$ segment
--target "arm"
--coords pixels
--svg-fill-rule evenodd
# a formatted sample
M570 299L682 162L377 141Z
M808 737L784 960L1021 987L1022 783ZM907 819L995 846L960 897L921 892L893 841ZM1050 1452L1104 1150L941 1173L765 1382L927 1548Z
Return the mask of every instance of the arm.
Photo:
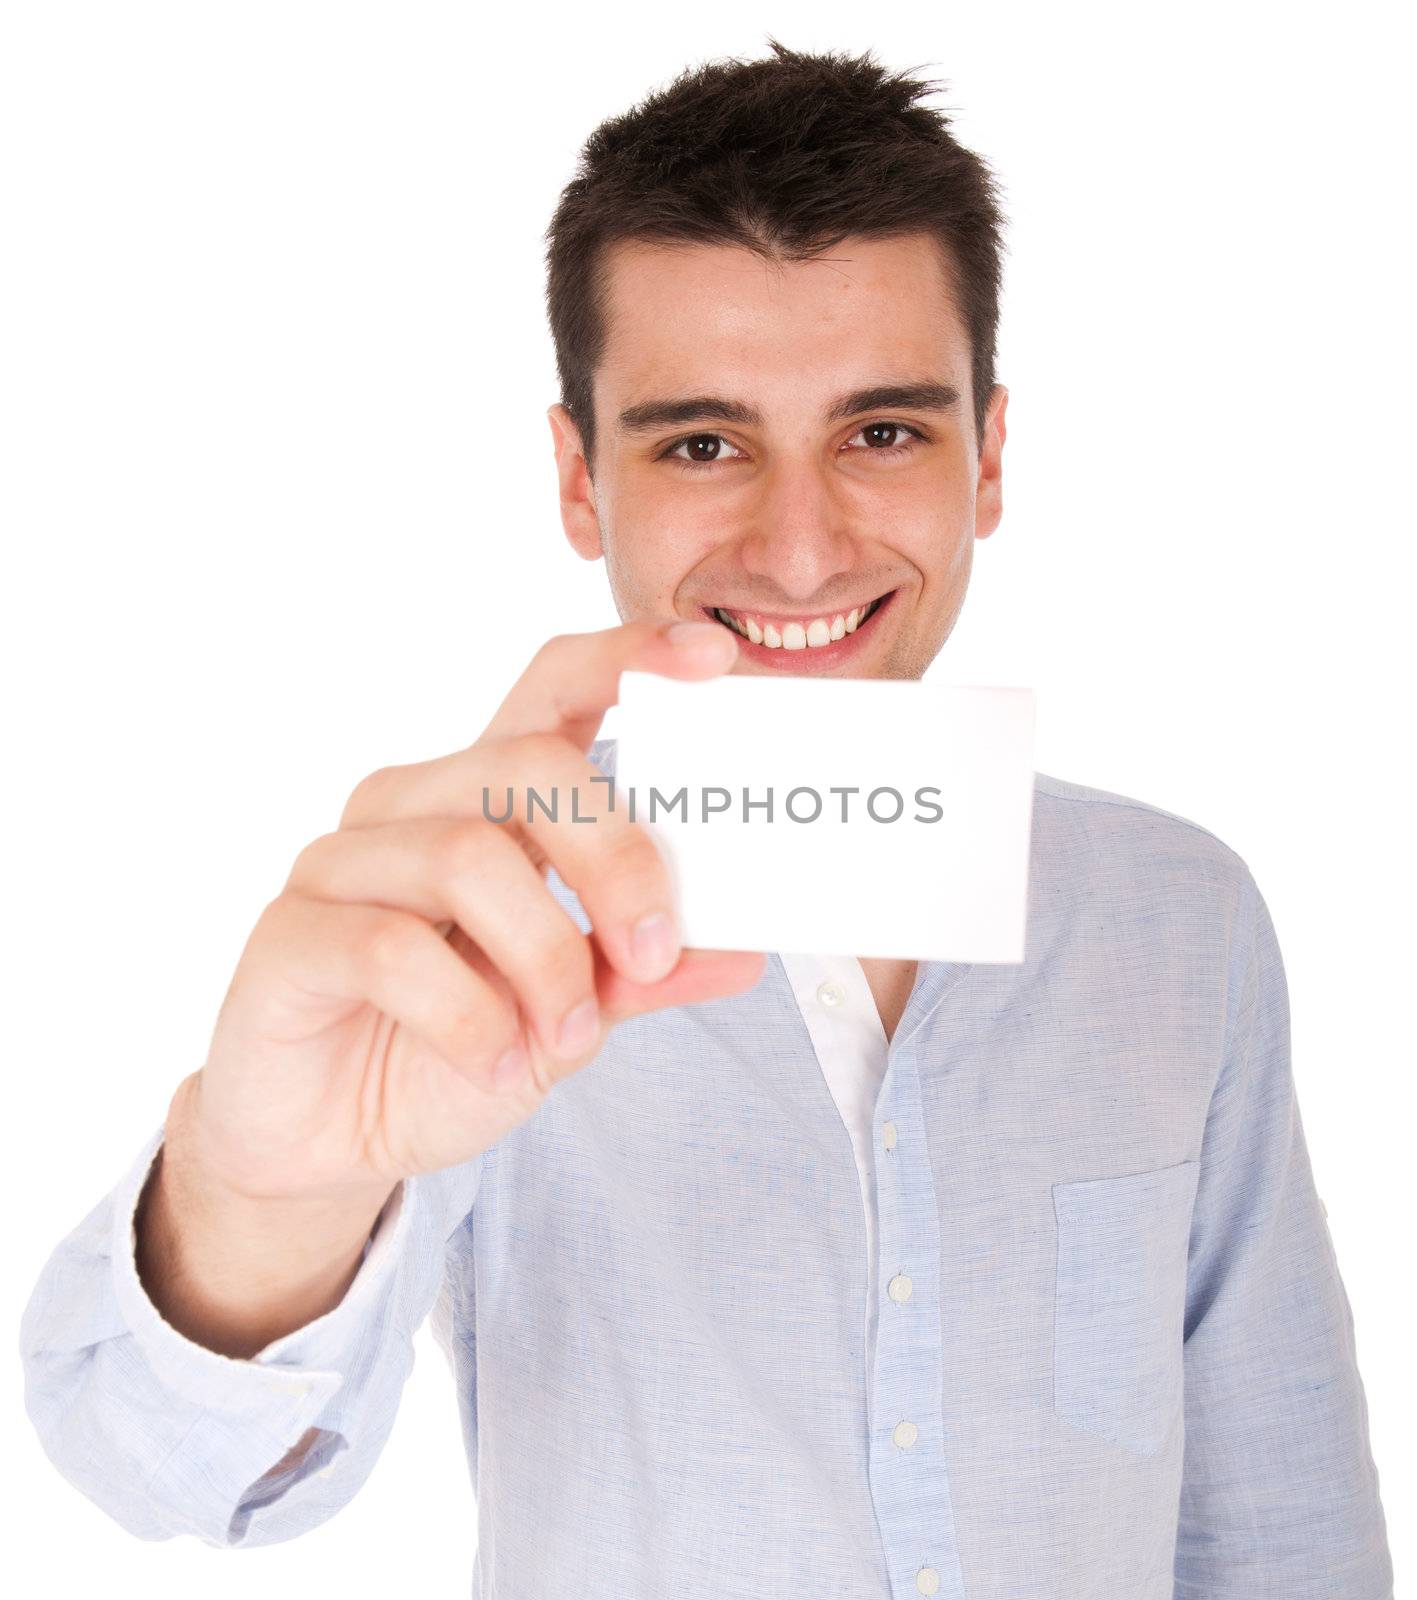
M253 1199L226 1193L203 1172L187 1135L184 1116L196 1078L191 1076L180 1084L167 1118L164 1138L141 1189L134 1214L134 1263L139 1281L159 1318L190 1341L230 1358L251 1359L272 1342L333 1311L340 1304L365 1259L373 1230L391 1195L382 1185L375 1194L352 1194L342 1201L305 1202ZM263 1493L293 1477L297 1468L312 1468L312 1454L328 1455L328 1433L312 1425L252 1490Z
M1391 1600L1393 1577L1349 1305L1313 1178L1291 1071L1288 995L1280 952L1266 905L1251 879L1234 946L1227 1046L1207 1116L1190 1247L1184 1353L1186 1438L1175 1568L1175 1600Z
M257 1545L292 1539L334 1516L366 1480L387 1439L413 1357L412 1336L428 1313L441 1285L445 1242L471 1208L482 1172L482 1156L456 1167L403 1180L390 1197L348 1288L333 1308L239 1359L207 1348L164 1321L137 1272L134 1223L139 1199L162 1149L163 1130L152 1136L125 1177L55 1249L35 1286L21 1322L27 1409L47 1455L65 1477L131 1533L150 1540L188 1533L216 1546Z
M227 1191L203 1167L188 1110L199 1079L194 1075L180 1083L166 1122L164 1141L139 1198L135 1220L135 1262L142 1285L164 1321L191 1340L225 1356L249 1359L268 1344L327 1313L340 1303L362 1262L371 1231L396 1186L384 1183L354 1187L324 1198L254 1198Z
M759 952L684 951L673 924L674 883L649 833L589 791L586 752L627 667L693 680L728 670L737 653L732 634L714 623L639 623L546 641L475 744L434 759L378 769L356 784L336 829L307 844L245 943L190 1099L183 1099L124 1180L53 1253L27 1306L22 1333L29 1411L51 1460L128 1530L153 1540L190 1532L217 1546L291 1538L331 1516L367 1477L388 1433L413 1354L411 1338L438 1294L449 1237L471 1210L487 1150L536 1113L554 1085L594 1060L608 1027L646 1012L739 992L762 976ZM594 830L539 818L529 840L475 814L476 796L511 778L543 794L558 783L581 794ZM588 920L583 928L557 902L543 868L574 884ZM167 1131L173 1140L141 1220L137 1205ZM636 940L646 920L668 938Z

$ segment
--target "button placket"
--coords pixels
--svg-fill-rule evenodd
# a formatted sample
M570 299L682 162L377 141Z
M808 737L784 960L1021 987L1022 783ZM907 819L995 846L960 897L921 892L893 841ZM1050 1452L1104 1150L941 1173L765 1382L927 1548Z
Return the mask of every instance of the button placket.
M878 1260L892 1263L896 1270L882 1275L884 1307L879 1311L870 1413L885 1424L872 1430L872 1476L878 1520L887 1547L914 1554L916 1565L897 1572L896 1583L912 1592L960 1600L964 1592L954 1541L953 1509L944 1454L943 1398L938 1387L941 1285L931 1264L940 1262L938 1205L930 1160L917 1134L922 1122L919 1073L913 1049L908 1044L894 1055L890 1098L895 1116L880 1123L878 1152ZM913 1136L903 1145L901 1129Z
M850 1099L858 1098L853 1070L871 1063L876 1089L865 1146L853 1132L868 1227L868 1296L865 1302L870 1472L877 1523L891 1560L892 1592L939 1595L942 1600L964 1600L945 1447L944 1408L939 1376L941 1347L940 1222L932 1165L920 1133L924 1121L918 1056L912 1041L939 996L914 994L912 1017L887 1041L864 972L833 957L786 956L781 961L825 1077L850 1130ZM874 1205L866 1181L871 1167L875 1172ZM876 1122L887 1103L894 1118Z

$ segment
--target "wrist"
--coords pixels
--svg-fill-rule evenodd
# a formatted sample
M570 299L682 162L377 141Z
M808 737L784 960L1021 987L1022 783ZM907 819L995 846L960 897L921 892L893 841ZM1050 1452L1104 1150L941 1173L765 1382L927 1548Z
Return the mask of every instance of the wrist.
M229 1187L205 1169L178 1110L172 1142L160 1148L152 1175L139 1201L136 1223L138 1274L155 1306L170 1326L201 1345L233 1357L248 1358L278 1339L338 1307L357 1275L367 1241L394 1186L358 1186L341 1194L251 1195Z

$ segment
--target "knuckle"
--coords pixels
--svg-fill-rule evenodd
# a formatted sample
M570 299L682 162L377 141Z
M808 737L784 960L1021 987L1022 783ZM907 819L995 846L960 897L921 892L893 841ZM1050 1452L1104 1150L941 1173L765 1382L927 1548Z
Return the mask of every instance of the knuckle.
M540 664L553 664L558 661L572 648L576 636L569 633L557 633L546 638L536 650L533 660Z
M363 777L356 783L347 800L340 819L340 828L355 826L376 810L378 796L389 782L394 768L386 766L376 769Z
M487 1055L493 1041L505 1031L496 1007L485 1003L470 1002L463 996L448 999L442 1021L443 1036L457 1043L462 1054L469 1060L476 1061Z
M389 973L401 969L412 957L420 941L420 929L416 918L395 913L388 913L375 919L359 939L361 959L369 970L378 973Z
M517 1017L505 1005L488 996L482 1003L451 1002L446 1013L445 1036L463 1064L476 1068L484 1068L506 1051L518 1038Z
M563 928L554 927L535 942L533 953L538 982L552 1005L560 1005L562 1000L592 990L593 964L586 938L572 925Z
M307 943L311 936L310 915L312 904L309 898L296 890L284 889L261 908L242 949L238 965L244 970L272 961L283 962Z
M484 870L490 841L488 831L491 825L479 819L455 821L439 832L431 846L434 873L443 882L478 878Z
M521 735L513 742L512 751L513 765L519 776L525 771L530 775L538 770L555 770L565 763L568 755L579 754L574 745L560 734L548 731L535 731Z
M255 922L249 943L270 939L279 935L292 919L295 904L288 885L263 906Z
M316 881L319 877L328 855L338 837L337 833L325 833L308 842L296 855L287 880L287 886L297 886Z
M567 643L567 635L557 634L547 638L540 643L531 656L517 683L527 685L549 678L553 678L565 670L563 664Z
M660 891L667 877L667 870L657 848L643 827L637 823L624 828L609 830L603 852L604 870L616 887Z

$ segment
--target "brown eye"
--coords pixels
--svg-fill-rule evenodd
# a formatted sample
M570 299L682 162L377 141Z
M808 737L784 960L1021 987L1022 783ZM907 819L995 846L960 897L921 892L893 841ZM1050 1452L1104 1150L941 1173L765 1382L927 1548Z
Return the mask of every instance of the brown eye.
M914 443L899 444L895 441L903 435L912 441L925 442L925 436L921 431L909 425L883 420L864 425L854 437L866 437L868 441L866 448L871 453L893 457L903 456L910 453L915 447Z
M709 433L697 433L680 439L663 452L662 459L671 459L677 465L690 470L697 467L707 468L737 458L724 455L724 449L732 450L737 449L720 435Z

